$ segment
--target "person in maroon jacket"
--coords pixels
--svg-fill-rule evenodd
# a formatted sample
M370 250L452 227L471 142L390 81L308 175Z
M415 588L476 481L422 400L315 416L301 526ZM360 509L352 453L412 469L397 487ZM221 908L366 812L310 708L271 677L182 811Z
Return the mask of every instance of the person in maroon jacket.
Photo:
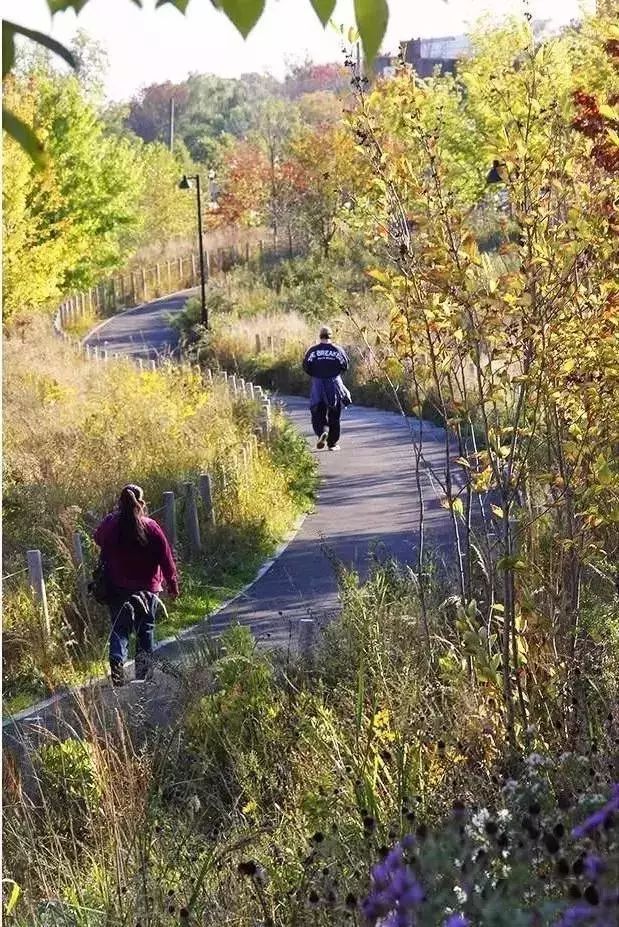
M154 628L159 597L164 581L168 592L173 599L179 595L177 571L173 555L165 535L157 522L147 516L143 490L138 485L130 484L123 488L115 511L105 517L94 532L94 539L101 549L101 557L109 590L108 604L112 621L109 644L109 654L112 684L118 686L124 683L124 664L126 660L130 635L135 630L136 640L135 679L146 679L154 644Z

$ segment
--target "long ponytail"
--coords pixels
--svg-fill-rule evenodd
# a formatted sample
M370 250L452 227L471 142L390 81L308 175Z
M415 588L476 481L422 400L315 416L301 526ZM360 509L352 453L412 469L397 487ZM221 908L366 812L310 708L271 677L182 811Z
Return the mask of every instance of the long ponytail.
M119 540L122 545L136 545L145 546L148 542L144 521L143 502L143 490L135 484L129 484L122 489L118 502L119 520Z

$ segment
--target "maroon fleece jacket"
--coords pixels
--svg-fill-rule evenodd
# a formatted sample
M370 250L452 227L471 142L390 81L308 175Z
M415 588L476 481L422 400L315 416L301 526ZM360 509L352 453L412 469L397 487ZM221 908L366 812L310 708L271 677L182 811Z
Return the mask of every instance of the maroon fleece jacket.
M111 513L104 518L94 532L94 540L100 547L107 570L110 582L121 590L135 592L140 591L161 592L164 578L167 590L173 596L178 595L178 575L172 552L164 533L158 524L152 518L144 517L144 523L147 539L147 545L121 545L119 537L119 513Z

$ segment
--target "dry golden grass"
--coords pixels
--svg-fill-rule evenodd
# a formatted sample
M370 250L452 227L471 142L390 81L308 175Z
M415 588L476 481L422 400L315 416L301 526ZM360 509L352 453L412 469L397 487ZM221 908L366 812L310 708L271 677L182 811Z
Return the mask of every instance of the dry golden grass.
M11 696L21 689L18 677L26 680L26 689L74 682L73 658L79 651L82 665L103 658L107 623L102 611L79 595L73 558L73 533L80 530L91 562L95 552L89 536L100 518L114 506L120 487L131 481L143 485L151 513L161 508L163 491L174 490L181 501L184 497L183 485L205 471L213 474L219 534L208 539L218 552L200 567L208 570L212 585L229 586L249 579L242 573L289 529L299 511L300 500L293 471L302 453L296 447L284 465L274 459L274 445L251 457L248 452L260 405L234 402L221 384L207 385L195 369L168 364L154 371L140 371L131 361L87 362L63 342L52 337L46 320L37 320L4 338L4 520L3 575L24 570L27 549L42 550L52 621L52 643L46 642L39 613L25 589L25 576L21 573L6 585L3 617L5 682L10 681ZM185 623L198 620L212 604L213 592L203 587L201 614L198 590L192 590L198 615L183 617ZM180 549L184 549L182 509L179 509Z

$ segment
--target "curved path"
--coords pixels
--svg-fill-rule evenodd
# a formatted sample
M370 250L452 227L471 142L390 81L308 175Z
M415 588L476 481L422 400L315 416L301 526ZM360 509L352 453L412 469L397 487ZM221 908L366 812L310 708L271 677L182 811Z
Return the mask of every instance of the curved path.
M168 664L178 664L191 657L204 635L221 630L235 620L250 625L258 641L286 646L296 635L299 618L311 617L321 624L338 610L338 590L334 560L365 574L373 557L393 557L404 563L414 564L419 531L419 503L415 481L411 431L419 424L394 413L352 406L342 415L342 452L315 451L315 440L310 427L307 399L286 396L281 400L294 425L308 438L319 460L320 482L316 507L284 550L253 584L224 608L158 648L158 657ZM92 332L86 342L119 353L147 357L172 350L175 344L175 333L169 326L169 316L181 311L190 290L132 309L106 321ZM79 692L60 694L4 724L4 740L25 759L42 736L77 726L83 700ZM129 706L131 715L138 709L159 725L174 715L178 687L172 675L158 673L157 685L112 690L109 686L95 684L90 700L99 719L114 717L119 705ZM426 550L447 559L452 547L448 514L439 502L440 490L434 484L429 473L443 470L444 431L424 422L424 473Z
M332 559L365 573L373 555L395 558L404 563L414 564L419 525L419 504L414 475L411 429L419 426L414 421L390 412L351 405L342 415L342 452L317 451L310 423L307 399L297 397L281 397L286 412L299 431L307 437L319 460L320 484L315 511L307 517L297 534L277 561L250 589L206 624L210 630L218 630L235 620L250 624L257 637L281 643L289 638L290 626L303 617L322 618L333 613L338 607L337 583ZM192 290L166 297L111 318L92 332L86 343L120 353L146 357L172 350L176 343L175 331L169 327L169 317L181 311ZM426 548L441 556L451 548L449 521L445 509L440 506L439 491L429 477L430 470L441 471L444 452L444 431L424 422L424 481ZM177 653L176 643L165 646L164 652Z

